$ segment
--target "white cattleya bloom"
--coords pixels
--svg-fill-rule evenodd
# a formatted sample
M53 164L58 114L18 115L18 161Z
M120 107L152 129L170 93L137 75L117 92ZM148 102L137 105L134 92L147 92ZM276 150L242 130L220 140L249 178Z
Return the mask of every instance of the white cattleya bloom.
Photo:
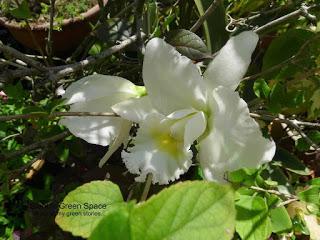
M140 127L131 147L121 154L130 173L138 174L137 181L144 181L148 173L153 173L153 183L165 184L176 179L190 167L192 155L190 148L195 140L198 144L198 159L203 170L205 178L212 181L224 181L226 172L245 167L256 167L271 160L275 153L275 143L271 140L264 138L256 121L250 117L248 106L235 90L246 72L251 61L251 57L259 38L254 32L246 31L230 39L209 65L202 77L197 67L187 57L183 56L171 46L161 39L157 38L150 40L146 47L143 68L143 78L148 95L138 99L132 98L118 103L112 106L113 111L125 119L139 123Z
M70 106L70 112L112 112L111 106L126 99L135 98L145 95L145 88L143 87L137 86L125 79L119 77L94 74L83 78L71 84L61 96L66 99L64 103ZM101 167L107 160L122 144L127 142L132 123L128 120L117 117L93 116L79 117L73 116L71 117L65 117L60 120L60 124L65 125L73 135L83 139L89 143L105 146L109 145L108 151L99 164Z

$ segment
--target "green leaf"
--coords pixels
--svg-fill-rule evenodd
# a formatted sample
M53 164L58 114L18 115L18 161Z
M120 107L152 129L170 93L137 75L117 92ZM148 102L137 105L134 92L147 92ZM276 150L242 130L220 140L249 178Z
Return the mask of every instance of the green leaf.
M304 43L314 35L312 32L306 30L300 29L291 29L281 35L272 41L266 52L264 56L262 69L263 71L281 63L288 59L296 54ZM277 69L275 72L279 72Z
M245 168L241 168L241 169L236 170L228 173L228 181L229 181L233 183L240 183L243 185L253 185L255 181L258 169Z
M206 58L212 58L206 46L200 37L194 33L184 29L178 29L180 30L176 30L169 32L166 39L169 44L173 46L183 55L184 55L193 60L200 60Z
M290 231L292 227L292 223L289 215L285 207L283 206L279 207L277 207L273 209L271 209L269 214L272 226L272 232L277 233L281 233Z
M282 167L289 171L293 172L300 175L309 175L312 173L311 172L297 157L293 155L288 151L280 147L278 147L275 154L274 159L272 163L273 165Z
M118 186L108 181L93 181L83 185L70 192L64 199L62 203L60 204L58 213L55 220L58 225L65 231L69 231L75 236L80 236L85 238L89 237L93 230L108 211L114 209L109 206L124 202Z
M68 160L69 156L69 149L64 146L64 144L59 144L56 149L56 153L61 162L66 162Z
M99 223L90 236L89 240L99 240L103 239L118 240L128 240L132 239L131 237L130 222L130 212L132 208L132 205L124 204L119 204L115 206L112 206L106 215Z
M310 150L310 146L312 146L303 138L299 138L296 142L296 146L299 151L306 151ZM308 131L307 135L315 144L319 144L320 142L320 131L313 130L309 132Z
M225 44L228 39L228 33L225 29L226 25L225 15L226 16L224 4L221 2L216 8L208 17L206 21L204 23L204 29L205 37L208 48L210 52L215 52L217 51ZM194 1L201 17L211 4L212 4L212 0L194 0Z
M11 10L10 9L10 14L14 17L18 19L20 19L24 20L28 19L32 17L32 14L29 8L28 3L26 0L24 0L18 7Z
M271 222L268 216L268 207L265 201L262 197L256 196L249 196L243 195L236 203L237 217L236 226L236 230L239 234L243 240L258 240L267 239L271 234L272 230L271 226Z
M277 113L280 112L283 105L284 100L286 97L286 93L285 88L283 83L279 82L277 82L272 88L270 92L270 103L269 105L270 111Z
M26 97L26 92L25 92L21 83L22 82L19 82L15 85L7 85L4 89L9 98L13 98L17 100L18 99L20 100Z
M298 193L298 195L299 199L308 203L312 203L318 205L320 205L320 185L312 185L311 187L306 190L303 191Z
M268 98L268 97L270 93L270 89L268 85L264 79L259 79L255 81L254 84L253 88L256 95L257 96L260 98L264 98L264 99Z
M310 184L313 185L320 185L320 176L319 178L315 178L311 180L310 179Z
M93 56L97 55L101 52L102 48L101 44L97 43L95 43L90 49L88 53Z
M134 239L140 240L181 239L202 239L221 240L232 239L235 223L234 194L232 188L227 185L222 185L201 181L193 181L176 184L154 196L145 203L137 206L132 213L131 229Z

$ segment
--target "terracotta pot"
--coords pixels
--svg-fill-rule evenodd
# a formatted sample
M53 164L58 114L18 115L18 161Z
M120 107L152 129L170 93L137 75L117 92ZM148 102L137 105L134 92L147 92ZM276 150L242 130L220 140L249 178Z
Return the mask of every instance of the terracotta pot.
M66 55L72 52L82 41L91 31L90 23L94 23L97 21L99 13L99 5L96 5L90 9L86 12L81 14L81 17L72 18L63 20L60 31L54 30L52 35L53 41L53 51L55 55L61 56ZM0 24L7 28L14 38L23 45L28 48L35 50L39 52L39 46L45 54L46 43L46 39L48 35L49 23L40 24L30 23L31 31L26 26L22 26L18 23L14 21L10 21L4 17L0 17ZM104 0L104 4L107 4L108 0Z

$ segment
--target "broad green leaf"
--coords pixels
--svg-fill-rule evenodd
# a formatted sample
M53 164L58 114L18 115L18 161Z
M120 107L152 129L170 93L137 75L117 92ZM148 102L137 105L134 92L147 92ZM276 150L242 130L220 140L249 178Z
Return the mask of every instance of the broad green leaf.
M272 41L265 54L263 61L263 65L262 70L266 70L275 65L279 64L288 59L296 54L304 43L314 35L312 32L306 30L300 29L291 29L281 35Z
M234 194L230 186L200 181L194 181L192 182L185 182L176 184L162 191L158 194L152 197L146 202L138 206L132 211L131 220L131 230L135 240L150 240L173 239L177 240L182 239L197 239L223 240L232 239L235 223Z
M272 232L277 233L281 233L285 232L290 231L292 227L292 223L289 215L285 207L283 206L279 207L276 207L272 209L271 209L269 214L272 226Z
M299 199L308 203L312 203L318 205L320 205L320 185L312 185L312 186L308 188L308 189L298 193L298 195Z
M83 185L68 193L59 207L59 211L55 220L58 225L65 231L69 231L75 236L80 236L85 238L89 237L92 231L97 225L99 222L109 210L111 205L123 202L122 196L118 186L108 181L93 181Z
M257 173L257 169L243 168L228 173L228 181L229 181L233 183L240 183L243 185L253 185L255 181Z
M181 29L178 30L170 31L166 39L169 44L173 46L183 55L184 55L193 60L200 60L206 58L211 58L211 56L206 46L200 37L194 33L187 30Z
M130 213L132 206L131 204L117 204L119 205L112 206L106 215L99 223L90 236L89 240L99 240L103 239L108 240L131 240L130 217Z
M26 20L32 17L32 14L30 10L28 5L28 1L24 0L25 1L22 1L20 5L17 7L11 10L10 13L12 16L18 19Z
M228 39L228 34L224 27L226 27L225 10L223 3L221 2L211 14L204 23L204 29L205 37L208 48L210 52L215 52L219 50L226 42ZM202 16L208 7L212 4L213 0L194 0L200 16Z
M249 196L243 195L236 203L237 218L236 225L236 230L243 240L258 240L267 239L271 235L272 229L270 218L268 216L268 207L265 201L262 197L256 196Z
M295 156L293 155L288 151L280 147L278 147L275 154L274 159L272 163L274 165L282 167L289 171L293 172L300 175L310 175L311 173L309 169Z

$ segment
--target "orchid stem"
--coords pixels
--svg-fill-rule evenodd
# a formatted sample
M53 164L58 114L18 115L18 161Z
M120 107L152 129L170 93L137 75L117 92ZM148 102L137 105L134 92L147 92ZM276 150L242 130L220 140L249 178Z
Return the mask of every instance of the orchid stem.
M140 202L142 202L146 200L148 196L149 191L151 186L152 180L152 173L149 173L147 176L146 182L144 187L143 192L141 196Z

